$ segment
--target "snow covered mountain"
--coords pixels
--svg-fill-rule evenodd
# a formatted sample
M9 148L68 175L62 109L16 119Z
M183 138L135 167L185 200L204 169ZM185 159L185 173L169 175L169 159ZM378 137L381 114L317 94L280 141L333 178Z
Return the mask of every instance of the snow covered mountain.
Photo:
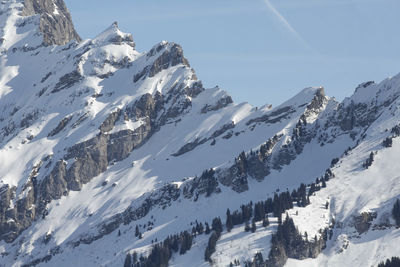
M246 103L236 104L228 94L219 87L204 89L178 44L162 41L147 52L136 51L132 35L121 32L116 22L92 40L81 40L73 27L70 15L62 0L4 0L0 5L0 266L167 266L222 266L251 264L258 266L375 266L383 260L399 255L400 221L392 211L400 192L400 166L397 162L400 149L400 75L378 83L370 82L361 84L352 96L340 103L325 95L323 88L307 88L278 107L265 106L258 108Z

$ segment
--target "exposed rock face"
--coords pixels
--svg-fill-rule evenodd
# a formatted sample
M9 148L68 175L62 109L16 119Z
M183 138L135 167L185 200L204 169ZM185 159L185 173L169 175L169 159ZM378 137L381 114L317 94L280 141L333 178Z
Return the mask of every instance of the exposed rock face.
M283 107L272 112L268 114L258 118L252 119L246 123L248 124L246 125L250 125L254 123L261 123L261 122L265 123L269 124L268 123L272 124L280 121L289 117L290 115L291 114L295 112L292 107L288 106L287 107Z
M222 127L214 132L210 137L201 139L197 138L193 141L186 144L179 149L176 153L175 153L171 155L177 157L195 149L196 147L205 143L210 140L214 139L223 134L227 131L234 128L235 126L234 122L232 122L222 126Z
M13 233L15 229L13 223L12 225L11 220L6 221L6 217L7 219L13 215L7 210L9 206L9 204L15 193L15 188L11 187L7 185L0 188L0 233L2 233L0 237L0 238L10 242L13 238Z
M153 96L149 94L145 94L132 105L123 110L118 110L110 114L100 127L100 133L93 138L70 147L63 159L56 162L51 172L41 182L36 184L34 177L26 185L28 196L19 200L16 206L10 209L10 202L13 196L13 188L4 188L0 193L3 209L0 209L0 238L8 242L14 241L22 231L29 227L39 216L45 217L47 213L47 204L66 195L71 191L78 191L92 179L106 170L110 162L120 161L128 157L133 150L146 142L151 136L155 132L170 119L180 115L190 106L182 92L187 92L186 88L176 88L176 100L172 97L165 102L162 95L157 93ZM133 130L122 130L115 133L109 134L123 113L125 119L144 122L141 126ZM71 119L66 117L51 133L54 135L61 131ZM171 103L170 109L165 109L164 103ZM72 160L71 165L66 162ZM38 169L33 171L37 173Z
M63 118L57 126L56 128L51 131L48 135L48 137L51 137L56 135L62 131L67 125L71 120L72 118L72 116L68 116L68 117Z
M202 113L206 113L211 111L215 111L223 108L234 102L230 96L226 96L228 97L221 98L218 102L213 105L209 105L207 104L203 107L201 111Z
M79 71L76 70L72 72L67 74L66 74L59 79L58 83L57 83L52 91L52 93L55 93L67 88L68 88L81 81L83 78Z
M353 220L354 226L359 234L362 234L368 231L372 224L372 221L377 218L377 214L374 212L364 212L360 214L362 215L356 216L354 218L354 222Z
M103 132L108 132L112 130L116 122L119 118L121 115L121 110L117 110L109 115L107 119L104 121L100 127L100 131Z
M63 45L73 40L80 41L82 40L75 30L70 14L63 0L24 0L24 9L22 15L29 16L37 14L40 15L40 29L43 35L43 41L45 45Z
M135 83L144 78L149 77L153 77L160 72L172 66L175 66L179 64L182 64L188 67L190 67L188 60L184 56L183 51L181 46L175 43L171 43L163 42L151 50L148 55L148 58L152 57L159 53L163 52L158 58L154 60L153 64L146 67L141 71L134 75L133 80Z
M205 138L200 140L201 139L197 138L192 142L188 143L181 147L176 153L175 153L171 155L177 157L195 149L198 146L203 144L209 140Z
M184 64L182 65L190 66L189 63L185 57L184 58L182 47L176 44L174 44L158 58L150 68L149 77L153 77L158 73L163 70L168 68L171 64L171 66L175 66L179 64Z
M114 22L112 26L113 27L118 30L114 35L111 35L107 41L108 42L116 45L120 45L123 43L124 43L128 44L134 48L135 48L135 42L134 42L132 34L118 34L119 32L118 27L118 23L116 22Z

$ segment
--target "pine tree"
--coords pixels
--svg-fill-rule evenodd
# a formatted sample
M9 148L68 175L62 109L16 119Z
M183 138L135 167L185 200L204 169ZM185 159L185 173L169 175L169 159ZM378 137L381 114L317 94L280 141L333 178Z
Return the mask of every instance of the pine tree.
M140 233L138 225L136 225L135 230L135 237L138 237Z
M274 217L278 217L283 211L280 198L277 193L274 194L273 203L273 213Z
M192 234L196 237L197 230L195 226L193 226L192 229Z
M128 253L126 256L124 264L124 267L131 267L132 265L132 258L131 254Z
M363 167L367 169L371 166L374 160L374 154L375 153L371 152L368 159L363 163Z
M229 209L227 209L226 216L227 216L226 220L226 224L227 230L229 233L233 227L233 223L231 214Z
M324 178L322 178L322 188L326 188L326 183Z
M331 163L331 167L333 167L339 162L339 158L335 158L333 159L332 159Z
M268 198L264 203L264 210L266 214L274 212L273 211L273 202L272 198Z
M400 265L400 258L398 257L392 257L391 259L387 259L386 262L382 262L377 266L380 267L399 267Z
M393 218L395 219L396 223L397 226L400 227L400 200L398 199L397 199L393 207L392 212Z
M316 191L316 187L315 183L312 183L309 190L308 195L309 196L310 196Z
M287 255L284 247L282 241L278 238L277 234L273 234L271 240L271 247L268 258L273 262L270 262L269 266L282 266L286 263L287 257Z
M256 221L260 221L265 217L265 213L264 202L259 202L255 204L254 209L254 217Z
M386 138L383 142L383 146L387 148L390 147L392 147L393 142L391 137Z
M236 166L237 164L238 170L239 170L238 175L242 175L247 173L247 159L246 155L244 151L242 151L236 161Z
M205 232L207 235L210 234L211 231L208 223L206 222L205 221L206 228Z
M306 188L305 184L302 183L300 186L299 191L298 189L299 198L298 202L298 206L302 207L306 207L309 203L307 199Z
M189 232L185 231L180 235L181 245L180 254L182 255L186 253L187 250L191 250L190 249L192 245L192 239L193 239Z
M198 234L203 234L204 230L203 224L201 223L197 223L197 220L196 223L196 230Z
M205 251L205 260L211 262L211 255L215 252L216 248L216 244L218 239L219 238L215 232L213 232L210 237L208 243L208 244Z
M171 248L173 251L178 252L179 248L179 242L178 237L174 236L172 241Z
M253 217L251 228L251 232L254 233L256 232L256 223L254 218Z
M269 226L269 222L268 217L267 215L263 220L263 227L265 227Z
M132 262L135 263L137 262L138 258L137 252L134 252L132 255Z
M262 254L259 252L258 251L254 257L253 262L251 266L264 266L264 260Z
M219 237L222 232L223 228L222 223L220 218L218 217L219 218L214 218L212 224L212 230L213 230L217 233L218 237Z
M206 194L207 197L209 197L215 190L218 185L217 179L214 177L215 172L212 168L210 169L205 171L201 176L201 177L203 181L207 181Z
M247 232L251 231L250 230L250 228L249 221L246 221L245 224L244 230Z

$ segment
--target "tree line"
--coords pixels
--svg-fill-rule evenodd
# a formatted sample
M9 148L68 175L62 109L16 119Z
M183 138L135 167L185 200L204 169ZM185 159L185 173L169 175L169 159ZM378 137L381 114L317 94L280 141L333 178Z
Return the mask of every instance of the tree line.
M301 236L294 224L292 219L288 218L282 223L282 214L286 211L293 208L295 202L300 207L305 207L311 203L309 197L315 192L326 186L326 181L335 176L329 168L321 178L317 178L315 182L308 185L302 184L291 192L287 191L278 193L264 201L260 201L255 203L251 202L241 205L239 209L232 212L227 208L225 226L227 231L230 232L234 226L245 224L245 231L254 233L256 230L256 222L262 222L263 227L269 226L268 213L278 218L278 232L273 236L272 247L281 251L282 247L286 249L295 244L300 242ZM135 252L127 254L125 260L124 267L166 267L173 253L185 254L191 248L194 237L199 234L203 234L210 235L204 254L204 260L211 262L211 256L216 250L216 244L223 231L223 224L220 217L217 217L212 220L211 227L206 221L204 224L196 220L191 232L185 230L179 234L169 236L163 241L155 244L154 243L148 256L139 255ZM137 226L135 232L135 236L141 238L142 235ZM255 256L258 262L264 262L260 253ZM272 255L276 253L271 250ZM285 251L285 255L290 254ZM244 264L250 264L249 261ZM238 261L233 262L238 264Z

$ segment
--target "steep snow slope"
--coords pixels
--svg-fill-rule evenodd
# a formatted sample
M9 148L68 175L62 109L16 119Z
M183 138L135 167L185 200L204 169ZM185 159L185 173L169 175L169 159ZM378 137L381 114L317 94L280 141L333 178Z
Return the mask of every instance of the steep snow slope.
M357 266L374 266L392 256L399 255L398 242L399 230L394 227L395 223L391 214L394 203L400 194L399 171L400 166L396 162L400 147L399 138L394 138L392 147L386 148L382 146L383 140L389 136L398 136L390 130L399 124L398 98L400 86L400 76L387 79L378 85L371 85L364 90L357 91L349 101L369 103L367 102L384 103L387 107L384 111L379 112L379 118L366 130L364 140L344 158L340 162L338 166L333 169L337 178L331 181L328 190L323 190L317 195L330 199L330 214L335 217L336 225L332 239L328 244L328 248L315 260L298 261L290 260L287 266L337 266L345 264L351 264ZM360 231L362 224L357 218L362 214L373 214L367 221L369 225L368 230ZM372 166L366 169L361 166L372 152L376 153Z
M211 223L213 218L220 216L224 222L227 208L234 210L247 203L265 200L276 192L296 189L302 183L310 184L327 171L333 158L341 159L332 169L336 177L328 182L328 187L314 194L308 207L295 207L288 211L301 232L313 236L336 221L332 239L327 243L327 247L317 259L299 261L289 260L287 265L307 264L340 266L350 258L356 263L372 265L396 252L387 242L396 243L397 230L388 226L385 230L367 231L360 237L354 233L354 221L363 211L377 212L377 217L372 223L380 225L390 219L389 211L399 193L396 164L388 166L386 162L395 157L399 144L396 138L392 148L383 149L381 144L398 122L399 77L390 78L379 84L365 83L359 86L353 96L340 103L324 95L323 88L307 88L278 107L256 108L246 103L235 104L227 92L217 88L204 89L179 45L162 41L147 52L137 52L132 35L121 32L116 22L92 40L48 43L57 39L59 29L51 39L41 26L46 16L38 8L34 14L23 12L31 2L13 0L0 2L0 242L1 266L123 266L126 254L133 251L148 254L153 242L192 228L195 221ZM268 259L271 236L278 227L277 218L270 218L271 226L263 229L258 222L256 233L245 233L242 226L237 226L229 233L223 232L212 259L217 266L227 266L235 257L243 264L258 252ZM174 254L169 262L173 266L209 266L203 259L209 236L198 234L191 249L184 255ZM379 151L371 168L365 170L361 167L371 150ZM64 9L62 1L53 1L51 16L69 18L55 11ZM140 225L143 239L135 237L135 227ZM48 1L38 1L39 6L46 6ZM361 255L370 249L369 258ZM330 208L324 208L327 200ZM378 179L382 175L388 179Z
M2 15L6 23L3 27L2 88L1 108L3 115L0 125L2 129L1 169L2 197L2 239L10 243L19 237L28 241L18 248L18 253L29 259L34 259L48 253L38 245L49 232L55 237L54 244L59 245L75 239L103 221L123 211L142 195L162 186L166 183L201 174L206 169L224 164L229 165L234 156L257 146L278 132L288 133L303 113L306 106L320 89L307 89L291 101L272 111L268 109L257 110L247 104L233 104L230 96L218 88L204 90L183 55L180 47L175 44L162 42L146 53L137 52L131 35L122 33L115 23L93 40L87 40L79 44L72 42L64 46L44 46L38 26L38 16L22 17L23 2L17 1L2 2ZM6 245L5 254L15 258ZM124 140L131 136L137 136L137 140ZM95 151L90 150L92 145L101 147ZM120 149L124 150L123 155L117 154ZM70 217L71 221L60 219ZM99 158L98 153L106 155ZM21 237L21 232L28 228Z

